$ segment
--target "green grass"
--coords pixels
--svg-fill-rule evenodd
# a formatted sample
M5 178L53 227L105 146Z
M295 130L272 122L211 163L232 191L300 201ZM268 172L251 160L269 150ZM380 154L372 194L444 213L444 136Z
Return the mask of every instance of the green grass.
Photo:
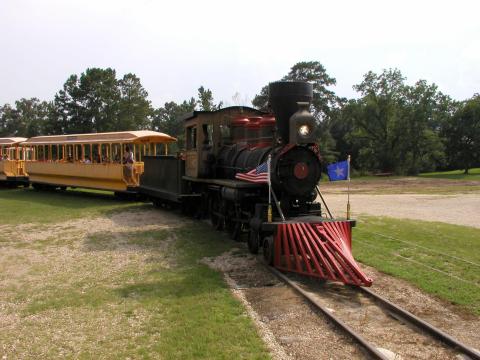
M476 180L480 181L480 168L474 168L469 170L469 174L464 174L464 170L455 170L451 171L439 172L423 173L418 176L426 178L443 179L468 180Z
M449 186L450 185L441 185L427 184L420 186L410 186L406 185L398 186L384 187L365 189L357 189L351 190L351 194L373 194L377 195L400 194L411 194L444 195L471 194L480 192L480 185L461 185L457 184Z
M356 259L385 273L405 279L426 291L480 316L480 230L469 227L452 225L441 223L373 217L363 217L354 230L354 246L353 251Z
M364 175L351 175L351 182L360 181L377 182L381 182L387 180L402 179L406 177L406 176L395 175L389 176L384 176ZM328 174L322 174L322 176L320 182L325 183L330 183L330 181L327 175ZM342 183L345 181L340 181L337 183Z
M231 244L224 239L222 235L215 233L204 225L181 228L176 234L179 238L176 247L178 266L169 271L153 272L143 279L139 280L134 284L123 287L117 291L122 298L139 300L143 308L163 312L162 320L171 325L164 329L163 335L154 348L158 353L170 358L180 359L215 358L219 359L268 358L263 344L257 336L249 318L245 314L238 301L234 299L224 282L222 275L204 265L198 263L199 258L215 256L230 248Z
M204 223L168 230L160 230L117 232L100 232L77 237L75 250L71 248L71 238L62 245L62 235L57 233L57 241L49 238L46 246L41 248L30 242L20 249L12 246L13 256L8 256L9 249L3 247L0 256L0 281L4 281L0 302L9 305L1 311L8 317L14 314L20 318L15 328L11 324L9 330L0 332L0 341L9 358L38 358L121 359L125 358L164 359L269 359L269 354L241 304L232 295L221 274L201 263L200 259L217 255L231 248L234 243L226 239L224 235L212 230Z
M62 192L60 191L36 191L32 189L0 189L0 214L1 224L46 223L60 222L75 218L96 216L117 210L142 206L139 202L120 200L114 197L112 193L92 190L70 190Z

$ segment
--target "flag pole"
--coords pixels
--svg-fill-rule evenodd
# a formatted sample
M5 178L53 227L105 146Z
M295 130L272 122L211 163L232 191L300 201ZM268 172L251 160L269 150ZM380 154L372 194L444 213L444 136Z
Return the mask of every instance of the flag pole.
M268 207L267 220L268 222L272 222L272 212L271 197L272 193L271 184L271 173L270 169L271 165L271 155L269 154L267 162L268 174L268 184L269 192Z
M347 195L347 220L351 219L350 218L350 165L351 157L352 156L348 155L347 161L348 169L348 173L347 171L348 176L347 178L348 182Z

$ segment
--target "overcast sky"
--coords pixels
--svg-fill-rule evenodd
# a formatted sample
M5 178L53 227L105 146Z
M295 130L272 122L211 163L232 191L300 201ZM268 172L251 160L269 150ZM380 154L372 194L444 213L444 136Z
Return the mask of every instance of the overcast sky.
M34 97L50 101L70 74L79 74L89 67L111 67L117 70L117 76L132 72L139 76L154 106L161 106L166 101L179 101L195 95L200 84L213 90L215 98L233 106L232 96L239 92L243 103L250 101L264 84L282 78L297 61L318 60L337 81L334 91L341 96L355 97L352 85L361 82L363 74L370 70L378 72L385 68L399 68L411 83L421 78L437 84L442 91L457 99L465 99L480 91L480 1L357 1L261 1L145 1L96 0L62 1L43 0L39 1L0 0L0 105L24 97Z

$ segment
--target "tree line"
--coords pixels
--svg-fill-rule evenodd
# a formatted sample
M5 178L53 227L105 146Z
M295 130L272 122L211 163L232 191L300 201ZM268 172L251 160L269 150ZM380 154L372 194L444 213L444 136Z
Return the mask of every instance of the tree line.
M0 137L12 136L21 137L31 137L41 135L85 133L134 130L152 130L164 132L179 137L181 148L183 140L183 125L178 120L179 116L196 109L205 110L215 110L223 105L214 103L212 91L201 86L198 90L198 98L193 97L180 103L172 102L165 103L163 107L154 108L148 98L148 94L135 74L129 73L118 79L115 70L111 69L90 68L79 76L74 74L67 79L62 88L55 95L53 101L41 101L36 98L16 100L14 105L6 104L0 107Z
M467 173L470 168L480 165L480 94L474 94L469 100L457 101L440 91L436 85L420 79L413 85L409 85L399 69L387 69L380 73L368 72L360 83L353 86L359 98L348 99L337 96L331 88L336 84L336 80L328 74L320 62L300 62L293 66L288 74L282 80L297 80L308 81L313 84L313 99L311 107L318 124L317 135L322 155L327 163L346 158L351 155L353 168L363 172L404 174L413 175L423 172L441 169L462 169ZM267 109L268 88L266 85L253 100L253 104L260 109Z
M317 137L324 162L328 163L344 159L351 154L353 167L362 172L410 174L441 169L468 169L480 165L480 94L475 94L469 99L458 101L441 92L435 84L420 79L413 85L406 84L406 79L398 69L387 69L380 73L367 72L361 82L353 87L358 94L358 98L350 99L337 96L333 89L337 80L328 74L321 62L297 62L281 80L295 80L308 81L313 84L314 94L311 109L317 121ZM197 96L180 102L171 101L158 108L153 107L138 77L130 73L118 78L114 69L91 68L79 75L71 75L51 101L41 101L36 98L17 100L14 105L6 104L0 107L0 136L27 136L149 129L167 133L178 138L177 150L183 147L183 125L178 117L194 110L215 110L223 107L222 103L215 104L212 91L202 86L198 90ZM252 101L253 107L268 111L268 86L266 85Z

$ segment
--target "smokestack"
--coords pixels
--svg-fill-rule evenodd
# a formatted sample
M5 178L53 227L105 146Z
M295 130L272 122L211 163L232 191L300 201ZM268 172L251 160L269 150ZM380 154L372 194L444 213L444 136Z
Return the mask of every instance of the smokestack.
M269 103L272 109L276 119L277 132L285 145L289 142L290 118L298 109L297 102L306 102L310 103L313 97L313 88L312 84L305 82L281 81L277 82L269 83Z

